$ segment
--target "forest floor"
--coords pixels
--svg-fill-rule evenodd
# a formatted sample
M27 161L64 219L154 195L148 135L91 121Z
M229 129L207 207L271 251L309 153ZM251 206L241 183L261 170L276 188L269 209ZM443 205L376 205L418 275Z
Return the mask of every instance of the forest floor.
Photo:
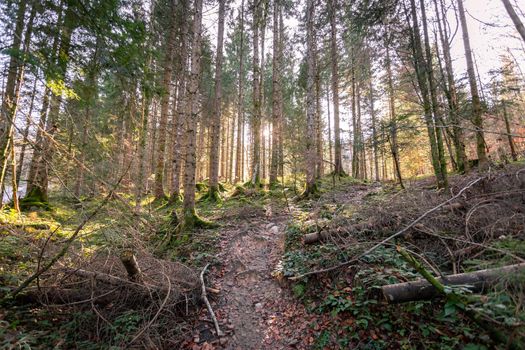
M408 180L406 191L391 183L369 183L347 177L335 179L329 176L321 179L319 197L297 201L293 183L271 191L246 189L238 195L232 187L221 204L198 201L198 213L220 225L216 228L191 232L186 240L172 242L162 250L158 248L172 228L170 217L174 207L145 202L141 216L130 216L127 205L115 201L85 226L67 255L39 280L42 291L31 287L14 305L0 306L0 349L29 348L35 349L62 348L95 349L143 348L207 350L294 349L469 349L510 348L508 344L496 344L483 329L462 312L467 309L479 314L512 341L525 342L525 282L509 289L505 282L479 296L468 294L473 302L467 305L440 300L387 304L381 294L381 286L420 279L419 273L397 253L395 243L407 248L437 274L449 274L510 265L525 260L525 168L523 162L482 172L451 176L448 191L436 190L432 177ZM51 258L74 232L82 217L100 204L101 198L86 199L80 205L56 196L52 211L33 211L18 216L7 210L1 213L0 258L0 293L20 284L37 269L40 260ZM289 278L347 262L378 242L409 225L423 213L449 199L474 181L478 181L465 191L452 208L433 211L396 241L383 245L347 267L294 280ZM129 283L119 257L122 251L132 248L135 253L149 293L139 284ZM209 292L208 297L225 336L218 337L207 309L200 301L199 271L209 264L204 283L218 292ZM312 244L305 244L305 237L314 234L326 237ZM117 284L106 282L109 275L117 278ZM77 275L77 268L89 275ZM453 292L465 293L464 287Z

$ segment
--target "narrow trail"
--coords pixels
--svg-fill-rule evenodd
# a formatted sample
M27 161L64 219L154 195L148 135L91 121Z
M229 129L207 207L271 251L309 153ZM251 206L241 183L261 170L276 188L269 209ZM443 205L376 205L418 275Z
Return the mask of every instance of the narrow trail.
M219 341L211 332L211 324L202 325L199 336L199 341L209 340L213 347L200 349L256 350L263 349L306 349L316 340L308 336L308 329L315 326L319 316L308 313L303 305L295 298L286 282L275 277L275 272L284 251L286 225L301 211L291 204L290 210L281 205L267 204L264 208L247 206L225 218L226 225L221 228L220 253L217 257L223 267L211 274L210 283L221 290L220 294L214 298L212 305L223 330L227 335ZM323 203L340 203L354 205L361 202L364 196L372 191L370 186L350 186L323 194L320 201L316 201L308 211L312 213Z
M220 281L221 295L216 305L218 314L222 315L226 330L232 334L223 348L228 349L288 349L294 343L294 339L281 336L280 331L277 327L277 320L282 317L282 308L288 308L293 301L288 289L282 287L279 282L272 274L284 249L284 230L289 218L286 211L281 211L277 214L273 212L274 208L268 205L264 211L260 210L255 212L251 217L240 222L236 220L235 224L225 230L223 234L222 245L224 267Z

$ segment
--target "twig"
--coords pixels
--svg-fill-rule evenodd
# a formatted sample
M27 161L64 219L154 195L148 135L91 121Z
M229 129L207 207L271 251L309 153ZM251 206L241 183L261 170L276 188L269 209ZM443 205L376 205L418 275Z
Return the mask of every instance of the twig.
M469 183L464 187L455 195L449 199L434 207L428 210L401 230L379 242L367 250L356 257L348 261L339 264L335 266L323 269L313 271L296 276L288 278L293 281L301 279L305 277L333 271L353 264L357 262L367 255L374 251L381 246L397 237L402 235L428 215L436 211L442 207L450 203L459 197L468 189L477 183L485 177L480 177Z
M159 308L154 316L142 330L132 339L128 345L128 346L135 342L147 329L151 327L151 326L159 316L162 310L165 306L170 297L171 291L171 282L169 277L164 273L163 272L164 278L165 276L168 284L168 287L166 295Z
M209 301L207 297L206 288L204 281L204 275L209 265L208 263L203 269L200 274L200 278L202 290L201 296L205 303L208 311L213 321L217 334L219 337L224 336L224 334L221 330L218 323L217 319Z

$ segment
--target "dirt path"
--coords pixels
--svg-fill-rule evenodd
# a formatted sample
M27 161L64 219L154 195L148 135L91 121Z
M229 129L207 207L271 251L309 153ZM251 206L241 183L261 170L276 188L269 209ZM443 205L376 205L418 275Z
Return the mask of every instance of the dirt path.
M237 350L264 349L301 349L310 348L314 341L308 329L314 327L319 316L308 313L300 302L292 296L290 288L273 276L284 250L285 228L293 216L285 207L267 205L264 209L246 206L220 220L226 223L221 229L220 255L216 258L222 263L222 269L213 271L211 283L222 291L212 303L222 328L228 335L219 341L212 333L212 325L208 322L200 325L199 344L209 340L211 347L195 348L200 350L219 349ZM315 207L327 202L355 204L361 202L364 195L370 192L370 187L349 186L322 196L322 200L312 204L309 212L315 212ZM298 210L292 206L293 213Z
M232 334L223 345L225 349L287 349L295 340L281 337L275 323L280 316L280 309L288 307L293 301L287 289L281 287L278 281L272 275L282 253L284 245L284 230L289 216L281 210L278 214L273 213L274 208L267 206L264 211L260 210L254 212L248 219L238 220L224 231L222 242L222 258L224 262L224 267L220 281L221 295L216 305L217 311L222 319L223 327Z

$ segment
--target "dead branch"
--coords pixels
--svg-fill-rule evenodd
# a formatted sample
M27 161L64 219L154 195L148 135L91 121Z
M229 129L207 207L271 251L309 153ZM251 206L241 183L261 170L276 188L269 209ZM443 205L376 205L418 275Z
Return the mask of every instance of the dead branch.
M479 177L469 183L464 187L455 195L449 199L430 209L425 212L406 226L401 230L386 238L365 251L353 259L332 267L313 271L296 276L288 278L293 281L301 279L308 276L334 271L339 269L353 264L357 262L365 256L369 254L374 251L381 246L397 237L402 235L428 215L449 204L458 198L468 189L473 186L480 181L486 177Z
M207 297L206 290L206 288L204 280L204 275L209 265L208 263L203 269L200 274L200 278L202 290L201 294L202 298L206 305L208 311L213 321L217 334L218 337L224 336L224 334L221 330L218 322L214 312L209 301Z

